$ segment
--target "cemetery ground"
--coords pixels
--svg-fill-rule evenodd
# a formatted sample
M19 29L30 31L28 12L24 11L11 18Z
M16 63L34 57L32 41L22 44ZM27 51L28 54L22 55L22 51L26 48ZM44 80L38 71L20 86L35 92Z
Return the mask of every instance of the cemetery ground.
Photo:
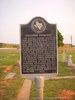
M0 100L16 100L16 98L18 94L19 93L21 88L24 81L24 77L23 79L20 75L20 70L17 65L18 64L16 64L19 59L20 59L19 52L17 51L0 51ZM75 100L75 78L68 79L68 78L66 79L53 79L47 80L45 81L44 94L44 100L64 100L64 98L66 98L65 100ZM59 50L58 55L58 67L59 71L58 72L58 76L75 76L75 68L71 67L73 66L69 67L64 63L61 62L62 56L62 54ZM36 97L35 83L33 80L32 85L30 96L30 100L37 100L35 99ZM9 80L6 80L4 79L7 74L9 73L12 72L16 73L16 74L13 79ZM74 65L75 63L75 51L67 51L66 56L67 54L67 61L68 59L68 58L71 53L73 61ZM8 65L9 67L7 70ZM14 67L11 67L12 66Z

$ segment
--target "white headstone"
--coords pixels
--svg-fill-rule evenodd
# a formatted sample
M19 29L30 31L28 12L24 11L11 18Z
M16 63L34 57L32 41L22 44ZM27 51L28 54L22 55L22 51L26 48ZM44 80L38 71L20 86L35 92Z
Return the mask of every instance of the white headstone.
M63 52L62 55L62 63L66 62L66 53Z
M69 55L68 64L68 66L72 66L72 55Z

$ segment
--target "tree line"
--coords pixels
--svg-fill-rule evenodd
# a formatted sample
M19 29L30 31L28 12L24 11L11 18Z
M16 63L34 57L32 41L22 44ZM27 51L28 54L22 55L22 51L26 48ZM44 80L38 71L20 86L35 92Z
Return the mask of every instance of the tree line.
M10 44L4 43L0 43L0 48L6 48L4 47L9 48L19 48L19 45L17 44ZM63 44L63 39L64 39L60 32L58 31L60 30L57 30L58 36L58 47L63 46L64 42Z

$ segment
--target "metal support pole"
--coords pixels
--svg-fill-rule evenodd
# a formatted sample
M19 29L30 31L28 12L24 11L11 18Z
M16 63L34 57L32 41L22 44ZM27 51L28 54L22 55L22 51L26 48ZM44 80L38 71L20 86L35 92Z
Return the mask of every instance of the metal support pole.
M44 82L44 77L41 77L37 76L36 78L35 76L35 80L36 90L36 96L37 100L43 100L43 94Z
M71 48L72 46L72 34L71 36Z

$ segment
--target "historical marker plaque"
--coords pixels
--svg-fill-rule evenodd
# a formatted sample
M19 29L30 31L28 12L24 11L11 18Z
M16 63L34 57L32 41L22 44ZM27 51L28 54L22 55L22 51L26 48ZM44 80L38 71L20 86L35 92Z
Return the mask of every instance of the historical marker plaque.
M47 23L44 19L40 17L37 17L35 18L30 21L31 22L25 25L21 25L21 68L22 74L38 74L43 73L41 74L46 73L57 73L57 39L56 28L56 24L51 24Z

